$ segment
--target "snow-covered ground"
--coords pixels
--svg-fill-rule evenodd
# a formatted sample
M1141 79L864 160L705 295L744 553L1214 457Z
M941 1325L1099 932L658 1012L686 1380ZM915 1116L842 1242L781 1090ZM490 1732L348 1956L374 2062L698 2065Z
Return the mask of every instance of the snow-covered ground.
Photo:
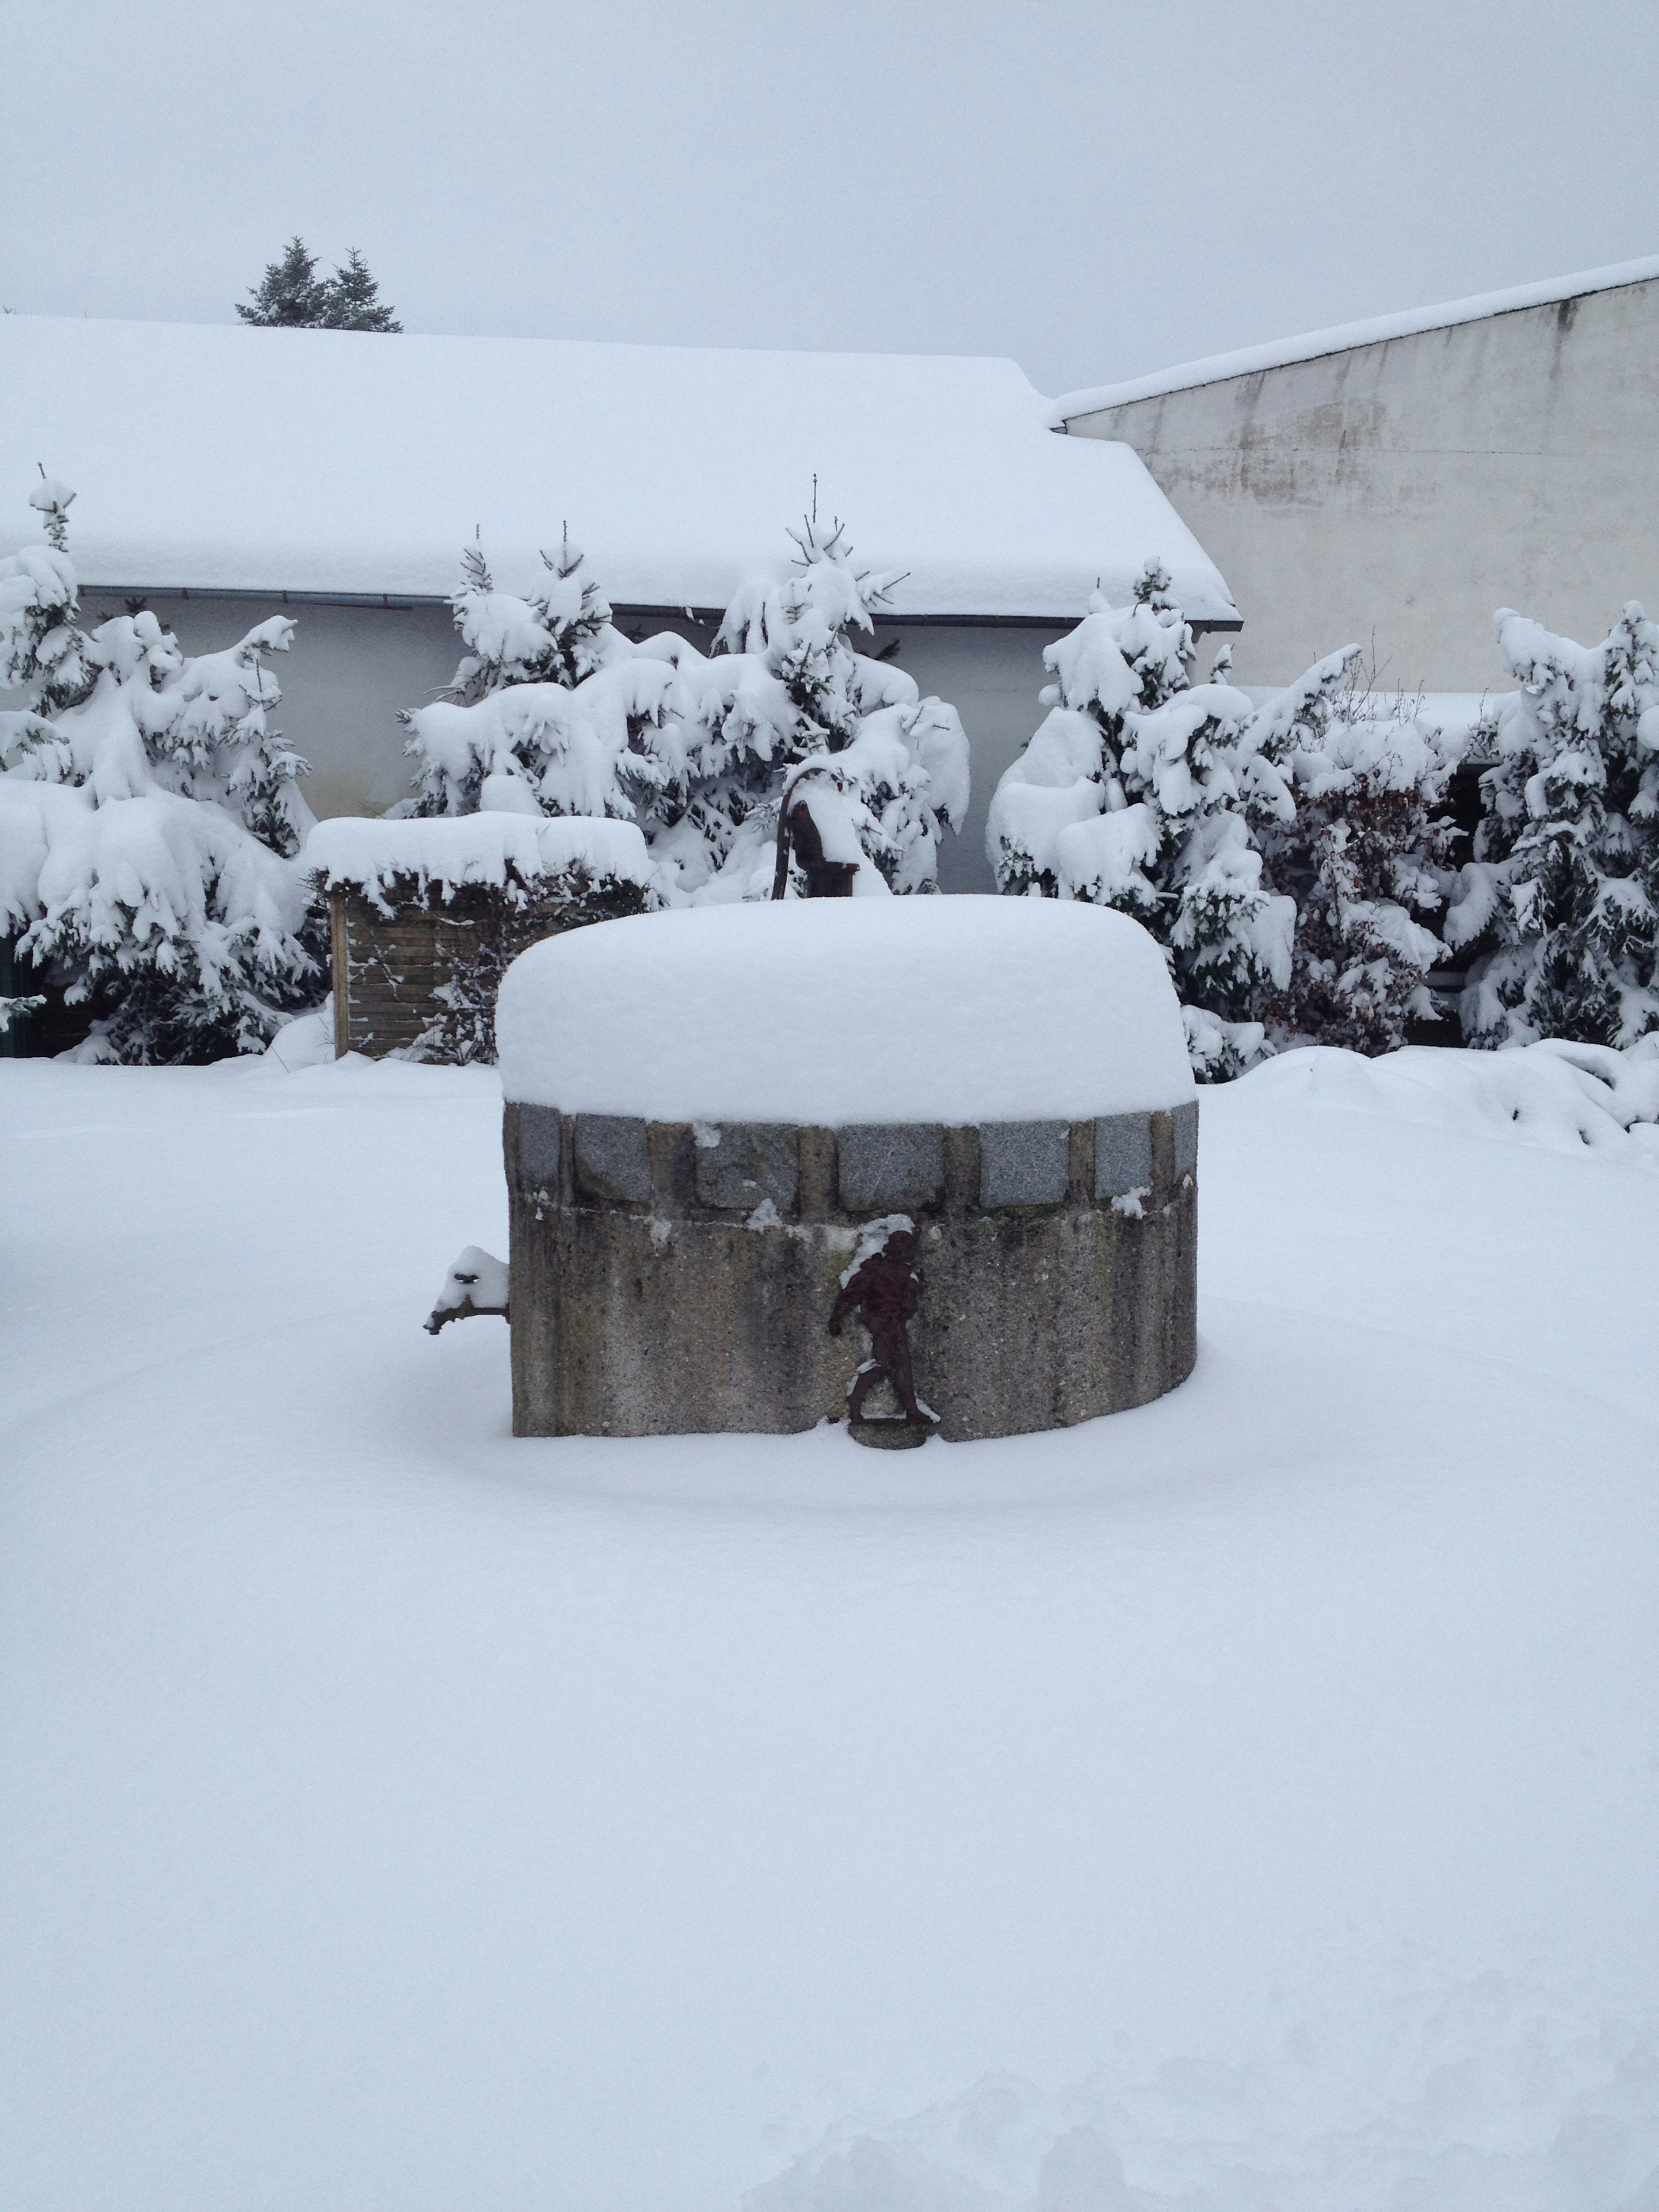
M791 1440L512 1441L504 1327L480 1320L428 1339L419 1327L456 1249L505 1236L495 1077L386 1064L151 1073L0 1063L6 1246L0 1545L0 1957L5 1983L0 2203L10 2212L1654 2212L1659 2191L1659 1177L1640 1136L1583 1139L1546 1082L1521 1103L1477 1056L1407 1054L1382 1070L1328 1054L1295 1055L1203 1100L1201 1358L1192 1382L1160 1404L1066 1434L868 1455L829 1431Z

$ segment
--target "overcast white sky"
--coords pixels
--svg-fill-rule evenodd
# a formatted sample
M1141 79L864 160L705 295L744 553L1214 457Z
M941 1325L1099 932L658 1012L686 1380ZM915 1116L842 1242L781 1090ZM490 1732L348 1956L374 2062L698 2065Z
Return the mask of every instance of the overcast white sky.
M0 303L19 311L219 321L294 230L330 261L358 245L410 330L751 346L1009 354L1052 392L1295 331L1659 252L1659 4L1648 0L1093 0L937 5L931 0L703 0L684 6L623 0L0 0L6 99L0 141Z

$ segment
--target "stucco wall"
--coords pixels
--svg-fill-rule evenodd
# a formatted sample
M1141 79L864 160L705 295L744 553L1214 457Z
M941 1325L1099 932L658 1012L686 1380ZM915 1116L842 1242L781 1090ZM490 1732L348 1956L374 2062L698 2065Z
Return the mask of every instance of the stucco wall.
M984 854L985 822L989 799L1002 772L1028 741L1044 715L1037 695L1048 677L1041 659L1043 649L1069 625L907 625L899 629L896 663L914 678L924 696L932 693L956 707L970 742L972 789L969 818L960 836L947 835L942 842L939 873L942 890L953 892L989 892L996 887ZM877 631L877 651L884 647L895 631L881 625Z
M222 648L270 614L287 614L297 622L294 649L270 662L283 695L276 724L312 766L304 793L318 816L379 812L408 793L410 772L397 710L424 703L451 680L460 648L448 609L440 603L380 607L197 594L149 592L145 601L191 653ZM971 818L962 836L945 839L940 881L948 891L989 890L994 887L982 852L986 808L997 779L1042 720L1042 650L1066 626L1060 624L883 624L871 649L879 652L897 639L896 661L920 685L957 706L971 743L973 790ZM669 627L707 651L713 641L708 627L676 614L618 609L617 618L633 635ZM94 623L123 611L123 594L93 588L82 593L87 618Z
M1493 610L1511 605L1586 642L1601 636L1629 598L1659 608L1659 280L1390 340L1121 405L1070 421L1070 433L1128 441L1227 578L1245 623L1235 666L1243 682L1289 681L1318 654L1354 640L1375 647L1387 682L1466 691L1505 682L1491 629Z

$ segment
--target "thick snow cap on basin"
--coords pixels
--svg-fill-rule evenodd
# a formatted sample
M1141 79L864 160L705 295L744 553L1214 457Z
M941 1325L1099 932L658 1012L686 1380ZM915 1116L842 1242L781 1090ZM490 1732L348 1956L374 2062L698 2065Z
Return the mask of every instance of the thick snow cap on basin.
M496 1032L506 1097L520 1103L663 1121L766 1121L811 1125L1070 1119L1175 1106L1194 1090L1176 1000L1158 948L1140 925L1110 909L1048 900L956 896L757 903L676 911L608 921L535 945L511 965L500 990Z

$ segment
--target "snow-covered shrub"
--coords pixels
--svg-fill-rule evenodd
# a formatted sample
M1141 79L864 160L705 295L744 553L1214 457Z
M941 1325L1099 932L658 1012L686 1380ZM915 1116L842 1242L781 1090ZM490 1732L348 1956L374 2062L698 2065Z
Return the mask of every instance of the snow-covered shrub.
M1446 927L1447 942L1474 954L1461 1013L1468 1042L1486 1047L1554 1036L1617 1048L1659 1028L1656 939L1659 935L1659 629L1632 601L1603 641L1586 649L1509 609L1496 616L1498 645L1520 687L1480 734L1497 762L1481 775L1482 816Z
M404 811L421 817L488 811L629 818L641 803L672 803L683 785L674 663L656 649L663 640L636 647L613 627L608 604L567 532L557 555L543 552L550 580L529 599L496 590L482 553L474 547L463 555L463 581L450 601L465 647L447 698L402 715L410 734L404 749L418 763L415 799Z
M988 818L987 854L1003 891L1082 899L1119 908L1142 921L1164 945L1188 1019L1194 1066L1209 1080L1236 1073L1262 1049L1267 1008L1291 985L1295 903L1267 878L1257 833L1295 817L1289 764L1297 750L1317 741L1358 649L1331 655L1261 706L1224 681L1191 684L1192 633L1169 595L1167 574L1152 560L1140 576L1131 606L1115 610L1097 592L1083 621L1043 655L1056 680L1040 695L1049 715L1000 782Z
M262 1047L289 1010L306 1002L319 969L302 884L290 860L312 819L295 786L305 766L268 727L267 713L280 697L264 657L289 646L294 623L279 618L259 625L228 651L191 658L148 611L120 616L88 632L82 626L65 520L71 494L48 481L32 497L46 517L47 544L0 561L0 642L8 684L24 691L26 706L0 717L0 923L17 934L16 956L95 1012L90 1048L96 1055L137 1062L196 1060Z
M1281 1043L1307 1038L1376 1055L1403 1045L1408 1020L1437 1018L1426 978L1447 949L1426 921L1443 907L1456 832L1442 810L1458 753L1423 712L1421 700L1352 683L1304 715L1286 761L1296 803L1294 815L1263 822L1255 831L1274 888L1295 900L1297 913L1290 982L1271 1008L1271 1029Z
M1552 1038L1491 1052L1414 1045L1375 1059L1324 1046L1286 1048L1249 1075L1258 1097L1273 1095L1300 1104L1310 1100L1421 1121L1428 1098L1464 1124L1467 1132L1583 1156L1586 1150L1637 1168L1659 1172L1659 1032L1651 1032L1621 1049Z

